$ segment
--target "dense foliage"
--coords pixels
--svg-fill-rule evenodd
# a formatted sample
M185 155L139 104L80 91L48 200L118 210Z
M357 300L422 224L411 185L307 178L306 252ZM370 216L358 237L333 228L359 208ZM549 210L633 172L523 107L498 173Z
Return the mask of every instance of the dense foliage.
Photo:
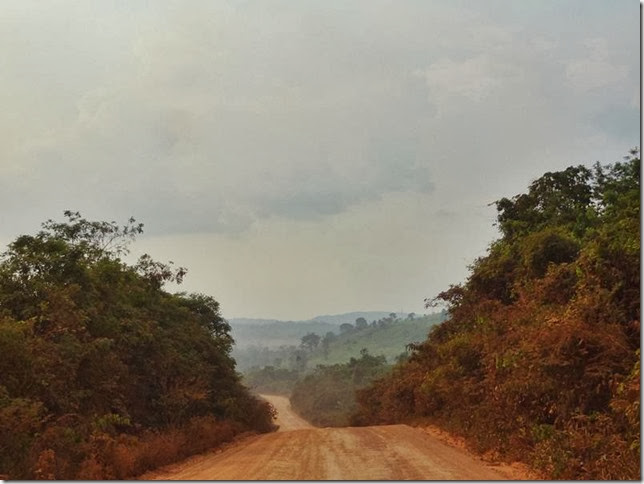
M551 478L638 479L640 472L640 161L637 149L623 162L589 169L581 165L545 175L531 184L527 193L496 202L501 238L492 244L487 255L474 262L467 282L441 293L437 299L448 302L450 319L432 330L426 342L416 346L408 361L397 366L390 374L359 394L360 408L355 417L356 424L387 423L426 418L468 438L479 451L495 452L509 459L524 460Z
M204 295L171 294L161 289L166 281L180 282L186 270L154 261L146 254L132 267L119 258L127 252L127 243L143 230L132 218L125 226L84 220L78 213L66 212L66 223L46 222L38 234L17 237L0 260L0 473L15 479L30 478L96 479L128 477L232 438L236 433L251 429L266 431L273 425L270 406L253 398L240 383L230 353L233 342L216 300Z
M389 368L384 357L370 355L367 350L363 350L359 359L351 358L348 363L325 366L320 365L311 373L307 375L295 384L290 398L293 409L299 414L313 424L319 426L349 426L351 415L356 411L357 405L355 398L356 390L365 387L376 378L383 375Z

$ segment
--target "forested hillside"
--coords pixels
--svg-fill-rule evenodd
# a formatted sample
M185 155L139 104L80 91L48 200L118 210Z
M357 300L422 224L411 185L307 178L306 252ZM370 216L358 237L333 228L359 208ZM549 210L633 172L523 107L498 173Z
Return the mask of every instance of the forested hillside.
M244 358L244 350L251 347L277 348L281 346L298 345L302 337L308 333L313 332L320 334L325 334L329 331L338 331L338 325L328 323L320 321L277 321L257 320L256 324L250 320L242 324L237 323L238 320L233 319L229 321L232 329L231 333L236 343L235 352L236 357Z
M246 374L265 367L301 371L311 370L320 364L324 365L348 362L353 357L359 357L361 349L367 349L371 354L384 356L389 363L406 354L406 346L411 343L423 341L431 327L444 319L442 312L416 317L413 313L400 318L391 312L385 317L369 322L363 317L357 318L354 324L344 323L338 327L319 322L273 322L260 325L247 325L242 329L238 324L233 330L233 335L247 341L257 341L252 345L240 347L237 338L232 354L236 361L239 369ZM256 336L245 338L257 328L257 334L268 336L264 343ZM279 345L271 344L283 337L292 343Z
M360 407L353 421L358 424L389 423L427 419L465 437L477 450L525 461L554 479L639 479L640 473L640 154L634 149L624 162L590 169L580 165L544 175L530 185L527 193L496 201L501 237L490 246L487 255L475 261L465 284L451 287L436 298L449 306L449 319L432 330L428 339L415 347L409 360L395 367L392 372L358 394Z
M128 265L119 258L127 252L127 245L143 228L132 219L125 226L84 220L78 213L66 212L66 223L47 221L36 235L22 235L12 242L0 260L0 473L12 479L123 479L219 444L246 430L268 431L273 427L270 406L252 397L240 383L230 354L232 343L229 326L220 316L218 303L211 297L198 294L170 294L162 289L166 281L180 282L187 271L142 256L136 265Z
M423 341L432 327L444 320L444 316L440 313L418 316L411 314L398 317L392 312L389 316L364 324L359 317L355 325L344 325L337 336L332 336L327 333L315 347L311 349L308 361L309 367L313 368L320 364L324 365L346 363L352 358L357 358L364 348L372 355L383 356L388 363L393 364L400 358L406 357L408 345Z
M386 316L369 322L363 317L358 317L353 324L344 323L334 331L328 331L323 336L313 332L308 332L301 337L298 345L283 346L276 348L253 346L243 349L235 349L233 355L244 374L244 381L250 388L261 392L289 394L297 380L312 372L320 365L325 366L347 364L353 359L360 358L364 351L382 358L384 365L390 365L407 357L409 345L423 341L432 327L444 319L444 313L436 313L417 317L412 313L400 318L394 313L390 313Z

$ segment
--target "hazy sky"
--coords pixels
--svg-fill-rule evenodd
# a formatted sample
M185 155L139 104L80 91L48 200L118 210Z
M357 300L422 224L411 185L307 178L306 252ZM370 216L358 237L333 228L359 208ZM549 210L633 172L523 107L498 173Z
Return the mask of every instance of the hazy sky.
M619 161L628 149L639 144L640 114L639 2L633 1L352 0L252 1L1 1L0 6L0 241L4 245L20 233L34 233L47 218L61 218L63 209L77 210L90 219L125 221L131 215L145 223L146 233L133 247L133 255L148 252L158 260L172 260L190 270L182 289L210 294L220 301L224 316L305 319L319 314L363 310L424 312L422 300L465 278L468 266L495 237L493 200L523 192L531 181L548 170L563 169L571 164Z

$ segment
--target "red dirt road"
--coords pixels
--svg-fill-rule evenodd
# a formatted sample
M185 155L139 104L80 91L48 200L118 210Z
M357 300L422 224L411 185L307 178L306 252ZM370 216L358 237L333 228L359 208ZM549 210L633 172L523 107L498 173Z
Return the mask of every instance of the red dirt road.
M140 479L183 480L501 480L511 478L499 469L495 469L463 450L449 446L419 429L403 425L338 428L315 428L292 412L285 397L265 396L278 410L279 432L250 437L232 445L220 453L204 454L144 475Z
M302 429L313 429L315 427L295 413L291 408L290 402L287 397L274 395L262 395L262 397L270 402L277 411L277 418L275 422L279 427L278 432Z

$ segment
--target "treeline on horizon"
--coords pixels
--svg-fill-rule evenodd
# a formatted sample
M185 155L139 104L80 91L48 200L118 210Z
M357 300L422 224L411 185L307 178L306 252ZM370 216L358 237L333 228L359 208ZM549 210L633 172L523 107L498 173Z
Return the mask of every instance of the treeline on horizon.
M103 222L89 222L75 212L65 212L66 222L47 221L36 235L20 235L0 258L0 476L11 479L125 479L224 443L243 431L272 431L273 411L269 404L252 396L241 383L230 354L233 342L227 322L220 315L218 302L208 296L197 294L170 294L162 289L167 281L181 282L186 270L158 262L145 255L134 265L125 264L120 257L127 252L127 246L143 228L132 219L124 226Z
M449 306L449 319L431 330L428 340L415 346L410 358L358 394L359 409L351 419L356 426L405 422L433 422L463 437L478 451L529 464L550 479L640 479L640 152L635 148L623 162L603 166L598 163L591 169L581 165L545 174L530 185L527 193L496 201L501 237L491 245L486 256L474 261L466 283L450 287L435 299Z

